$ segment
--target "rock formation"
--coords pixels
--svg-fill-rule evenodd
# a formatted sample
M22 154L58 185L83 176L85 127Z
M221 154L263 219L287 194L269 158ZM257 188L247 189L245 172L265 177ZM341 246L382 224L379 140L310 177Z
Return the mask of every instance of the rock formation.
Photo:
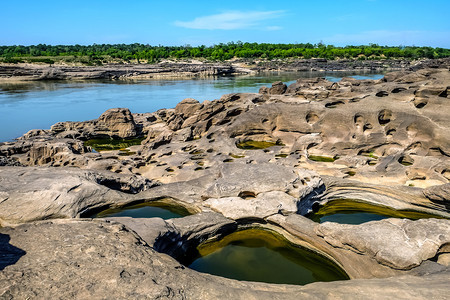
M248 298L384 298L402 295L415 298L441 298L449 292L450 231L449 190L450 171L449 104L450 73L448 68L420 68L390 73L380 80L358 80L346 78L339 82L330 82L322 78L300 79L288 86L278 82L253 94L230 94L214 101L183 100L175 108L142 114L132 114L126 109L111 109L92 121L56 123L50 130L32 130L17 140L0 144L0 243L0 248L6 255L0 256L0 297L75 298L103 298L106 290L112 298L138 297L183 299ZM204 241L219 239L232 232L247 228L256 228L277 232L296 245L304 247L332 261L348 274L350 281L323 283L295 286L241 282L196 272L180 264ZM304 216L333 201L355 201L399 211L410 211L437 217L415 221L392 218L355 225L326 222L319 224ZM184 207L195 215L172 220L119 218L103 220L81 219L108 207L115 208L163 199ZM142 143L123 149L93 152L87 141L100 138L117 139L142 138Z

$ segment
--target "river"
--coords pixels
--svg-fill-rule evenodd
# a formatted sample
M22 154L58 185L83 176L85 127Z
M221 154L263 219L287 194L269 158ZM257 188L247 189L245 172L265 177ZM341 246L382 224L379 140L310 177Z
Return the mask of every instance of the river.
M32 129L48 129L52 124L62 121L81 121L94 119L108 109L118 107L127 107L134 113L153 112L162 108L173 108L177 103L186 98L193 98L200 101L218 99L224 94L242 92L257 92L261 86L268 86L275 81L282 81L289 84L300 78L321 76L336 82L345 76L354 76L360 79L378 79L382 77L379 73L319 72L296 72L294 73L270 73L255 75L224 77L212 77L197 79L130 80L126 81L41 81L19 82L0 82L0 142L8 141L18 137Z

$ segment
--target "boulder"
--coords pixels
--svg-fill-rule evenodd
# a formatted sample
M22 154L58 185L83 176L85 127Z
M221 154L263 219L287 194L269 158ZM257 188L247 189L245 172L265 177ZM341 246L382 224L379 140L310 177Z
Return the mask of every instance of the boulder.
M432 201L444 202L448 205L450 205L450 183L446 183L448 184L439 185L430 187L423 190L424 195L429 199Z
M280 81L278 81L273 83L271 88L269 90L269 94L275 95L279 95L284 94L287 89L287 85Z
M126 108L114 108L106 111L97 119L96 126L94 130L95 134L100 135L107 135L114 138L126 138L133 137L137 135L136 125L134 121L133 117L130 111Z

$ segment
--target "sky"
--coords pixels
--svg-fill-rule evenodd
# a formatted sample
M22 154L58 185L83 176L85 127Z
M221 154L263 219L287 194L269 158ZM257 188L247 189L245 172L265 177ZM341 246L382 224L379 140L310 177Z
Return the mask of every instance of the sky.
M210 1L97 0L62 1L58 0L24 0L18 1L0 0L0 45L67 44L76 44L87 45L91 44L140 43L154 45L211 45L233 41L279 43L317 43L321 42L338 46L367 44L372 43L395 46L404 45L426 46L450 48L450 0L431 0L425 1L407 0L310 0L284 1L242 0Z

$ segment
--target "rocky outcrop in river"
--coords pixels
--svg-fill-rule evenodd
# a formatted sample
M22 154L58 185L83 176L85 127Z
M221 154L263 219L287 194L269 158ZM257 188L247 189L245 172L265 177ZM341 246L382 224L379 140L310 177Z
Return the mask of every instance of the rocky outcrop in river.
M75 66L53 65L23 64L4 64L0 65L0 80L72 80L111 79L144 78L176 77L185 77L208 76L229 75L237 73L246 73L247 71L239 68L235 68L229 64L213 64L215 63L206 64L169 63L162 63L158 64L119 64L100 66Z
M330 82L322 78L300 79L289 86L278 82L253 94L230 94L214 101L199 102L194 99L185 99L172 109L163 109L153 113L135 114L124 108L108 110L96 120L58 123L45 130L32 130L15 141L0 144L0 247L0 295L8 298L103 298L106 290L111 298L140 298L207 299L229 297L235 299L354 298L444 298L449 291L450 233L449 187L450 173L449 105L450 73L448 67L389 73L381 80L358 80L346 78L339 82ZM304 247L331 261L345 272L351 280L297 286L242 282L192 271L182 264L201 243L223 238L231 232L254 228L278 233L294 245ZM169 220L116 217L104 220L85 218L103 209L161 200L182 207L194 215ZM397 217L355 225L313 222L308 216L331 203L390 210ZM419 220L401 219L412 212Z
M442 59L427 59L412 61L403 59L367 60L342 59L338 60L316 59L275 60L254 62L245 60L239 61L228 61L220 63L206 62L164 62L153 64L112 64L100 66L77 66L33 64L0 64L0 80L17 80L21 81L36 80L80 80L103 79L111 80L122 79L130 79L180 77L190 78L197 77L230 75L277 71L292 72L317 71L374 71L399 70L414 71L425 68L445 68L449 63L449 58Z

